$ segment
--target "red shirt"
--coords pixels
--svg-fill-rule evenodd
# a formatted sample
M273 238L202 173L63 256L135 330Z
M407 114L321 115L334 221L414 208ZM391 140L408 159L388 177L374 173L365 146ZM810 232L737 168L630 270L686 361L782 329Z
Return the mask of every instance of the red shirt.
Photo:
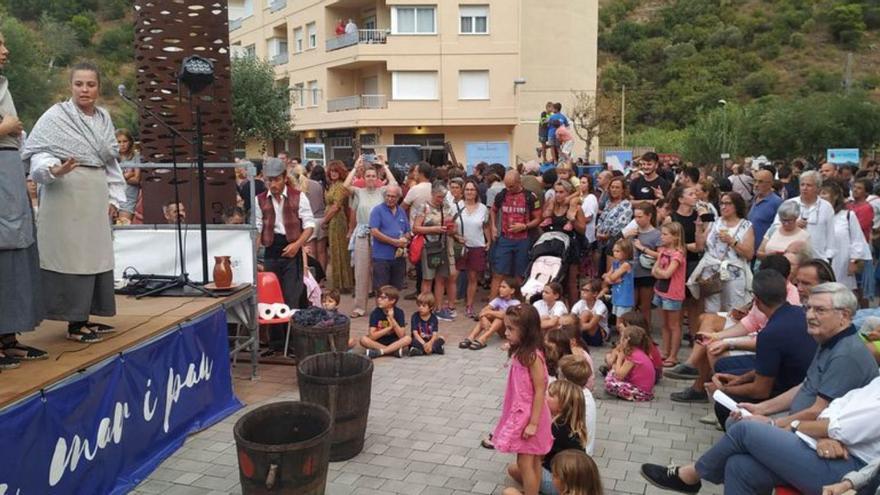
M534 194L529 191L524 189L517 193L513 193L505 189L496 196L495 203L493 209L501 218L501 236L510 240L520 240L528 238L528 230L524 230L519 232L512 232L510 229L513 224L528 224L531 220L531 212L540 207Z
M660 290L657 284L655 284L655 293L660 296L675 301L684 301L685 297L685 285L686 263L684 252L677 250L672 250L661 246L658 250L659 254L658 262L661 269L665 269L674 261L678 261L678 266L670 279L668 290L664 292Z
M866 242L871 243L871 235L874 213L873 209L870 203L866 201L860 203L851 202L846 207L855 214L859 223L861 229L865 237Z

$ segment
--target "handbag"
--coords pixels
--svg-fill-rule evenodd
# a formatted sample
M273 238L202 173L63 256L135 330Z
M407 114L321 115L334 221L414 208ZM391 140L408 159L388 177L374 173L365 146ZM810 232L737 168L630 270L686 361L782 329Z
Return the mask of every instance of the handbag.
M437 241L426 241L424 247L424 255L427 266L431 269L438 269L443 263L444 256L447 256L445 237L441 237L441 239Z
M425 244L425 238L423 234L418 234L413 237L410 243L409 248L409 261L415 265L420 262L422 254Z
M720 293L722 290L722 286L721 267L712 274L708 276L701 275L697 280L701 296L708 296ZM744 224L742 220L733 235L734 239ZM730 248L729 244L720 259L724 261Z

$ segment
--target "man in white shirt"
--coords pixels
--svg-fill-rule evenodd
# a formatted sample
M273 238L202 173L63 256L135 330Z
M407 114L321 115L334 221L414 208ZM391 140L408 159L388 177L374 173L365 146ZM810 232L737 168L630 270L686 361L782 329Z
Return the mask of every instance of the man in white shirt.
M824 259L830 262L836 253L834 246L834 210L830 203L819 197L819 190L822 185L822 179L818 172L808 171L801 174L799 181L800 196L787 200L795 202L800 206L800 218L798 222L798 226L807 230L810 235L810 242L816 257ZM773 224L779 226L781 222L777 213Z
M286 305L292 308L302 308L308 305L304 298L303 269L302 248L314 233L315 221L308 199L286 183L286 164L278 158L268 158L263 165L263 173L268 190L257 196L256 222L260 237L260 243L265 249L264 267L266 271L275 273L280 282Z
M354 23L353 19L349 18L347 23L345 27L345 34L352 34L357 32L358 28L356 24Z

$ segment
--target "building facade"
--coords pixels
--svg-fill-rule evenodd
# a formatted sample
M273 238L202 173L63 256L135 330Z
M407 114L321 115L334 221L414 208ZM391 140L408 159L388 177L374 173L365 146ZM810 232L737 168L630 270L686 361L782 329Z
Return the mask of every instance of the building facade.
M446 161L446 142L458 161L470 165L482 160L511 164L536 157L538 118L547 101L563 103L563 113L573 101L573 91L596 91L598 0L262 0L230 0L230 38L233 56L252 55L269 60L275 68L278 82L290 87L293 119L291 139L274 145L274 151L287 150L299 156L305 143L324 143L328 159L350 159L357 149L388 155L394 146L417 145L423 158L435 163ZM576 143L576 154L583 155L584 143Z

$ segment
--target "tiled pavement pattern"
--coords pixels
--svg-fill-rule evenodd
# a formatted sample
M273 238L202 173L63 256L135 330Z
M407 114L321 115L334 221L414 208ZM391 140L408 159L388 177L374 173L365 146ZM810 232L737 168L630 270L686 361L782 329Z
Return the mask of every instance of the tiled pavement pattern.
M447 355L406 358L386 357L376 360L365 450L352 460L330 464L327 489L328 495L369 494L443 495L499 494L508 482L505 466L514 456L480 448L478 439L493 428L499 415L506 378L506 353L500 351L498 340L482 351L458 350L457 343L472 326L460 307L457 322L441 323L441 331L448 337ZM686 382L664 379L655 390L657 398L651 403L634 404L606 397L601 387L601 377L597 377L598 426L595 459L599 467L607 494L665 494L645 482L638 472L641 462L678 463L693 461L722 434L713 428L699 423L697 419L709 412L708 404L680 404L669 401L669 392L680 390ZM193 436L133 492L140 494L186 495L241 493L232 430L235 421L245 412L268 401L298 399L295 368L283 366L261 366L259 381L247 380L248 367L239 365L235 372L236 395L249 406L211 428ZM351 333L358 336L366 332L366 317L354 320ZM704 483L703 493L720 494L721 487ZM415 307L413 301L401 301L408 318ZM592 350L598 368L606 349ZM343 310L350 310L351 297L344 297ZM684 347L680 356L683 360L690 348Z

